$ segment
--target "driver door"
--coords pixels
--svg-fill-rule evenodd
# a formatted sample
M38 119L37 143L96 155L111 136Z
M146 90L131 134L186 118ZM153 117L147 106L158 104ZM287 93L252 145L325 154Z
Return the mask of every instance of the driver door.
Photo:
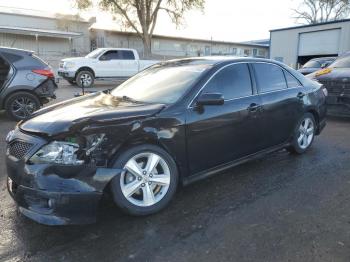
M123 72L122 68L121 63L120 55L118 50L111 50L107 51L99 57L99 66L98 64L99 72L99 76L104 77L121 77Z
M241 63L227 66L219 70L206 85L199 95L206 93L221 93L225 100L223 105L211 105L196 107L195 101L187 111L186 118L187 122L186 127L187 137L188 157L190 172L194 174L215 167L243 157L256 152L262 149L262 142L263 136L261 129L260 107L261 103L260 98L253 87L251 79L250 68L247 63Z

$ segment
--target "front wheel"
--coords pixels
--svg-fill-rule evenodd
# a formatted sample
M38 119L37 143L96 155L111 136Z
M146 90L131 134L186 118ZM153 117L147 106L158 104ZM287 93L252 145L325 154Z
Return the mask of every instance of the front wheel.
M291 145L288 149L290 152L300 154L304 153L312 144L315 136L316 130L316 124L314 116L310 113L306 113L299 122L297 127L295 131L294 132L293 140Z
M131 148L123 153L114 164L115 168L123 169L122 173L114 178L111 183L111 189L114 201L119 207L127 213L134 215L147 215L155 213L166 207L175 194L178 181L178 173L176 165L171 156L165 151L159 147L152 145L142 145Z

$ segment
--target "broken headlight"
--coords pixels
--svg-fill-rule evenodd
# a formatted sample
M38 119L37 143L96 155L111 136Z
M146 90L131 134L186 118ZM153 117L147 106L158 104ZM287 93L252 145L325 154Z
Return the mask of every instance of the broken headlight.
M50 163L60 164L67 165L80 165L84 163L84 161L78 159L76 154L79 149L79 145L74 143L64 142L58 141L54 141L49 144L44 146L36 153L31 157L30 161L35 164Z

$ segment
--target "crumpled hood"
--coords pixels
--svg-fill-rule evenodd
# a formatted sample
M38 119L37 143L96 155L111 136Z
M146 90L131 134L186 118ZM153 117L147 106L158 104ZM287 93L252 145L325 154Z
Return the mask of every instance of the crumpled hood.
M66 101L43 109L36 112L31 118L20 125L20 129L28 132L45 134L49 136L53 136L68 132L74 132L76 129L79 130L83 127L90 124L105 124L114 123L122 121L127 121L151 116L159 112L164 108L164 104L141 104L122 101L117 99L110 94L100 93L89 95Z

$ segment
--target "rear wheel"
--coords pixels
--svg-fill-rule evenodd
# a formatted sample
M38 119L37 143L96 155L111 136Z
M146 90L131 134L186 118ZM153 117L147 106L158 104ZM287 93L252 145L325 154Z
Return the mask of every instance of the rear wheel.
M77 75L75 81L78 86L81 87L84 85L85 88L89 88L93 86L94 82L94 75L91 71L83 70L84 71L80 71Z
M178 178L178 174L176 165L174 161L168 153L159 147L151 145L140 145L126 151L119 157L114 166L116 168L124 169L122 173L114 178L111 183L111 189L115 203L123 210L127 213L134 215L147 215L155 213L164 208L170 201L173 197L176 191Z
M6 99L5 104L5 109L9 117L13 119L18 121L27 119L32 113L40 108L40 102L37 96L27 92L17 92L12 94Z
M300 154L304 153L312 144L315 136L317 126L315 120L314 116L310 113L306 113L299 122L297 127L294 133L292 144L288 149L290 152Z

